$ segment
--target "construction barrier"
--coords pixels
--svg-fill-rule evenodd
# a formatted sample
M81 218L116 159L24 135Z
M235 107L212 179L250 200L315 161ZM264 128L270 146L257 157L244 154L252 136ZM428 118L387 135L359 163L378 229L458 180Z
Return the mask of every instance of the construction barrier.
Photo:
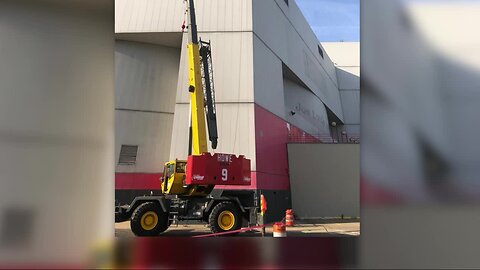
M286 237L287 235L286 230L286 226L282 222L278 222L273 225L273 237Z
M286 209L285 225L288 227L293 227L294 225L294 213L292 209L288 209L287 211Z

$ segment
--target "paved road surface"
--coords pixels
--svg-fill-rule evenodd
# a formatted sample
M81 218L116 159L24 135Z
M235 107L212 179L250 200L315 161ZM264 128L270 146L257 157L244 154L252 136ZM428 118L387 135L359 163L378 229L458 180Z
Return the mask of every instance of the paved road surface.
M360 236L360 222L350 222L348 223L313 224L298 224L294 227L287 227L287 233L288 237L317 237L336 236L341 237ZM173 237L188 237L202 235L210 233L210 229L205 225L198 224L188 225L178 224L180 225L173 225L164 233L160 236ZM115 233L116 237L124 239L125 238L131 238L135 237L130 230L129 222L115 224ZM253 231L251 232L246 232L238 234L239 237L261 237L261 233L258 231ZM272 227L268 227L266 236L272 237Z

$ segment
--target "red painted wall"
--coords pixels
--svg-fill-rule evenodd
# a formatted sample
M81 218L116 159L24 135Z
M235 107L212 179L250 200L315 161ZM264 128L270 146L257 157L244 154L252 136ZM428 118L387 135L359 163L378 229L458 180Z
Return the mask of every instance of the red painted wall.
M256 183L258 189L275 190L290 190L287 145L289 141L289 137L299 137L304 135L304 131L290 124L288 129L288 122L277 116L259 105L255 105L255 121L256 143ZM308 141L315 142L319 142L319 140L309 134L305 134Z
M161 183L160 178L162 175L162 173L115 173L115 189L118 190L161 190Z

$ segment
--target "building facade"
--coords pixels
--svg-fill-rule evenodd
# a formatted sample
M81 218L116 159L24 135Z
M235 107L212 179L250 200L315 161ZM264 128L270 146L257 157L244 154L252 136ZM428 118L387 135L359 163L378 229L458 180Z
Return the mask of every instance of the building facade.
M259 190L266 195L272 218L279 216L291 203L287 143L292 140L311 140L315 142L330 142L359 133L359 109L345 110L344 106L359 102L359 92L358 69L351 70L351 63L345 64L345 68L337 67L312 30L295 2L282 0L196 0L196 7L200 39L212 42L212 48L219 134L219 144L216 152L244 155L252 161L252 183L247 189ZM159 192L161 171L164 163L170 159L185 159L188 151L188 122L189 104L186 36L181 27L186 18L184 1L172 0L116 0L116 149L115 153L118 163L116 169L116 193L117 203L128 203L134 196ZM341 59L342 44L330 44L328 48ZM343 45L343 50L359 49L358 43L350 46Z

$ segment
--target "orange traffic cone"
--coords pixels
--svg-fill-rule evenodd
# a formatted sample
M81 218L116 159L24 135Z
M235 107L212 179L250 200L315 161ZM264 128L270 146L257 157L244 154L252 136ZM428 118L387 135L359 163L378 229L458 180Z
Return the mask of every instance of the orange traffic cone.
M278 222L273 225L273 237L285 237L287 236L286 229L285 225L281 222Z
M287 211L286 209L286 217L285 219L286 223L285 223L287 227L290 227L294 226L294 213L292 209L288 209Z

